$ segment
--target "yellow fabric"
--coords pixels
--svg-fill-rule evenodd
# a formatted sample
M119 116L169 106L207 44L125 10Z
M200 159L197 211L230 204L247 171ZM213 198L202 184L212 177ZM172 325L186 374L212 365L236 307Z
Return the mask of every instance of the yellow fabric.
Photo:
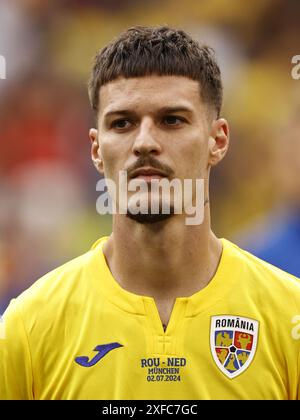
M139 296L123 290L111 275L102 252L102 246L107 238L102 238L93 246L92 250L62 266L43 277L10 304L1 323L0 346L0 399L7 399L299 399L299 368L300 330L294 322L300 319L300 283L297 279L258 259L222 238L223 252L217 272L207 287L190 297L177 298L165 333L154 301L151 297ZM213 319L217 317L237 317L253 320L258 327L256 352L250 364L243 372L232 378L223 373L213 356L214 338L210 339ZM86 356L89 363L100 353L95 347L118 342L117 347L110 350L92 366L85 367L76 362L76 358ZM216 344L223 346L231 332L225 331L216 336ZM221 349L220 360L227 350Z

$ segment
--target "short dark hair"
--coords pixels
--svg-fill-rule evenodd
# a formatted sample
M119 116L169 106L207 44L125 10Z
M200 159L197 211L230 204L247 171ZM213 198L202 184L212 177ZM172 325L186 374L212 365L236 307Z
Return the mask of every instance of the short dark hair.
M222 85L220 69L215 59L214 50L206 45L201 45L183 30L174 29L166 26L154 27L147 27L135 26L125 31L96 54L92 71L88 86L91 105L97 116L99 108L99 91L102 86L116 79L121 76L127 78L151 75L168 75L185 76L200 83L200 94L203 101L211 107L219 117L222 104Z

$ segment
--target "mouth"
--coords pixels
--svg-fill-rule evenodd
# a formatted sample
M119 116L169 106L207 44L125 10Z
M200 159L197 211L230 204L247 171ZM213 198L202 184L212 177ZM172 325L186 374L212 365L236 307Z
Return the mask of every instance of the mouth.
M159 170L152 168L147 168L141 168L134 171L133 172L131 176L131 179L142 179L146 181L147 182L151 181L153 179L161 179L167 177L167 175L163 172Z

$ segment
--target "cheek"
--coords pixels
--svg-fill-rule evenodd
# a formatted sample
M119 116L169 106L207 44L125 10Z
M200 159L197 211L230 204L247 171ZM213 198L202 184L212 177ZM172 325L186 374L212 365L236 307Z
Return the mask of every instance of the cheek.
M178 148L178 152L176 157L175 168L180 171L184 178L200 178L205 176L207 170L208 156L208 144L198 136L192 139L190 137L189 140L181 142Z
M118 175L115 173L122 169L122 153L115 145L110 142L106 141L103 141L101 145L101 151L104 168L105 177L108 178L113 179Z

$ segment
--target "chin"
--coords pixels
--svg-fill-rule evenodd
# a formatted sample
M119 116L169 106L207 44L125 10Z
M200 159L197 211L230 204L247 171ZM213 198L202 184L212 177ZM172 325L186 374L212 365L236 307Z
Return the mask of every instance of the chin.
M170 213L166 214L162 213L154 214L149 213L145 214L146 213L139 213L135 214L131 213L128 209L126 216L127 217L134 221L141 224L153 224L167 220L174 216L174 213L171 208Z

